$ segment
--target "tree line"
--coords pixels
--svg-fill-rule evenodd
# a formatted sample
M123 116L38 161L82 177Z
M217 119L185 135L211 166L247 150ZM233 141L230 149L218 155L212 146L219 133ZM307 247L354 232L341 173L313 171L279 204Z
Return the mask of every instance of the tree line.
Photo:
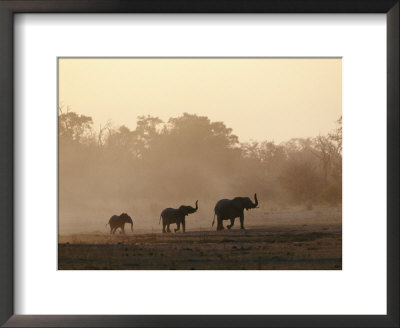
M145 201L157 211L157 199L175 202L182 199L199 199L212 200L234 196L258 194L261 200L279 204L302 204L306 206L323 203L332 205L341 203L342 193L342 118L337 119L336 128L326 135L307 138L296 138L278 144L272 141L254 141L241 143L233 131L222 122L211 122L208 117L186 113L165 121L153 116L138 116L134 131L125 126L115 127L109 122L99 127L94 127L92 118L59 107L59 190L60 204L106 203L115 200L122 202Z

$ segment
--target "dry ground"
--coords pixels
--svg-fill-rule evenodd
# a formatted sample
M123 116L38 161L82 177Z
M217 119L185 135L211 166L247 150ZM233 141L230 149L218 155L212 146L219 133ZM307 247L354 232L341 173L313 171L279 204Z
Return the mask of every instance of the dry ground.
M259 269L268 270L272 269L285 270L342 270L342 245L341 222L329 223L324 222L316 224L273 224L258 226L253 226L243 231L238 229L219 231L191 231L184 233L169 234L153 233L142 233L110 235L105 233L59 235L58 261L60 270L108 270L112 269L123 270L163 270L167 269L188 270L193 269L230 270Z

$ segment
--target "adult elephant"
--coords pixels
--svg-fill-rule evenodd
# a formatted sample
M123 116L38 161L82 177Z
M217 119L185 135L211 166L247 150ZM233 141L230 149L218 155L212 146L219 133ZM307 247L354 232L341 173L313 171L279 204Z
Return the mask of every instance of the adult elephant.
M122 213L121 215L117 216L118 215L114 215L110 218L109 222L105 225L109 224L110 226L110 234L114 234L117 229L120 228L121 228L122 232L125 233L124 229L125 223L131 224L131 231L133 231L133 222L130 216L126 213Z
M212 223L214 227L215 217L217 217L217 231L224 229L223 224L223 220L230 220L231 224L226 226L230 230L234 224L235 218L239 217L240 219L241 229L245 229L244 226L244 209L248 210L254 208L258 207L258 201L256 193L254 196L255 202L253 203L249 197L237 197L230 200L226 199L219 200L215 206L214 213L215 211L214 219Z
M159 223L160 223L162 218L163 229L162 230L163 233L167 232L171 232L170 229L170 224L176 223L178 227L173 230L176 232L180 230L180 226L182 223L182 228L184 233L185 231L185 217L189 214L196 212L198 209L198 200L196 200L196 207L182 205L177 209L171 208L167 208L162 211L160 215L160 219ZM167 228L167 230L164 229Z

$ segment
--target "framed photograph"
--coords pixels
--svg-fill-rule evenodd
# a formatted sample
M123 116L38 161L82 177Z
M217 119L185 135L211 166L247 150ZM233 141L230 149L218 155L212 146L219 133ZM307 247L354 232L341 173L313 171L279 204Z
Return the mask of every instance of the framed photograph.
M250 57L86 58L58 58L59 139L58 144L58 270L340 270L342 266L342 131L341 104L342 58L258 58ZM303 124L292 124L303 120Z
M0 1L1 29L1 130L0 323L6 327L69 326L73 327L106 326L238 326L294 327L355 326L398 327L399 165L399 1L303 2L296 1L221 2L150 1L144 3L105 1L78 2L64 1Z

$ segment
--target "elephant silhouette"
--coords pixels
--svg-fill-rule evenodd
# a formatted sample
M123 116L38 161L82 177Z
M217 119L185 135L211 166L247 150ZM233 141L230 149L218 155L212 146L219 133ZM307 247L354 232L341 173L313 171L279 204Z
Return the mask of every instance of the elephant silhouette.
M258 201L256 193L254 196L255 202L253 203L249 197L237 197L230 200L226 199L219 200L216 204L214 210L214 219L212 223L214 227L215 217L217 217L217 231L224 229L223 224L223 220L230 220L231 224L226 226L230 230L234 224L235 218L239 217L240 219L241 229L245 229L244 226L244 209L248 210L254 208L258 207Z
M182 205L177 209L171 208L167 208L162 211L160 215L160 219L159 223L162 221L163 226L162 231L163 233L167 232L171 232L170 229L170 224L176 223L178 227L173 230L176 232L180 230L180 225L182 225L183 232L185 232L185 217L189 214L196 212L198 209L198 202L196 199L196 207Z
M124 229L125 223L131 224L131 231L133 231L133 222L130 216L126 213L122 213L121 215L117 216L118 215L113 215L110 219L108 223L105 226L110 225L110 234L115 234L115 231L119 228L121 228L123 234L124 233L125 233Z

